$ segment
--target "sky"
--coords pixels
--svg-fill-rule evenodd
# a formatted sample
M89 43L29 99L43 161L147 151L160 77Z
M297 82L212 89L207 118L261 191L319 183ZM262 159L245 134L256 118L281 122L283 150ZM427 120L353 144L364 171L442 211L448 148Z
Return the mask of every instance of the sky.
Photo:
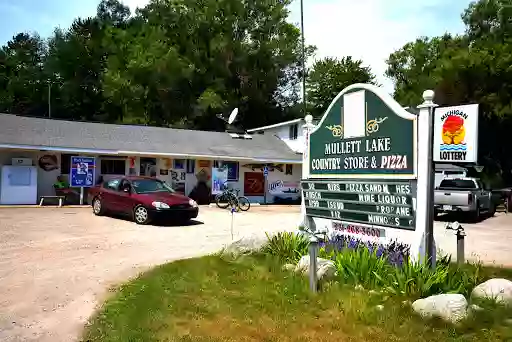
M356 59L361 59L377 76L378 81L388 92L392 92L393 85L384 75L387 57L406 43L412 41L421 36L436 36L447 32L455 34L463 33L464 27L460 16L471 0L304 0L304 27L306 44L317 46L315 58L351 56ZM48 37L56 27L67 28L76 16L87 17L95 14L99 0L0 0L0 45L4 44L18 32L37 32L43 37ZM290 22L300 25L300 0L295 0L291 6ZM123 2L133 10L138 6L144 6L149 0L124 0Z

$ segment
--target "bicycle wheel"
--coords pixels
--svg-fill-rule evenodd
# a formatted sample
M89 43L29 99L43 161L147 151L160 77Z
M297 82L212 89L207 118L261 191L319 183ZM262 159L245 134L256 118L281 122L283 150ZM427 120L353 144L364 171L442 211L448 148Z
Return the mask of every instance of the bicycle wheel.
M217 194L215 198L215 202L218 208L225 209L230 205L230 202L229 197L225 194Z
M239 198L238 196L238 205L240 209L240 210L244 211L248 211L250 208L250 204L249 200L245 197L244 196L240 196Z

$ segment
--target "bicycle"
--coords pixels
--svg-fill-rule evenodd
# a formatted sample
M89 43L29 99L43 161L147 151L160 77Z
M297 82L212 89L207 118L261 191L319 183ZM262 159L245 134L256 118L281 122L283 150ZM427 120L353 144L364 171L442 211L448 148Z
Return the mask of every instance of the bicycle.
M224 209L228 208L230 206L237 209L243 211L248 211L250 208L250 203L248 199L244 196L239 196L240 189L236 189L236 196L234 191L229 189L225 189L221 194L216 195L215 200L217 207Z

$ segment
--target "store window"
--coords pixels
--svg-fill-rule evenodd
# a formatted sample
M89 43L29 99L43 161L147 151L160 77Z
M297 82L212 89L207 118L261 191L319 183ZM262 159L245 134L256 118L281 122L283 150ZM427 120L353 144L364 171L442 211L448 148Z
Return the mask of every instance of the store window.
M294 124L289 127L289 139L292 140L296 140L298 137L298 124Z
M125 175L126 169L126 160L124 159L101 159L101 174L104 175Z
M71 162L71 154L61 154L60 166L61 174L66 175L70 174Z

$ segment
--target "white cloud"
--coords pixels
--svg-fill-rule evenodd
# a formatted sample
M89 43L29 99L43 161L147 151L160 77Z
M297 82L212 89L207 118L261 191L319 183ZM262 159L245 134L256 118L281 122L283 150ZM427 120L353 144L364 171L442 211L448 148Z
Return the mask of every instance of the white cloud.
M385 61L392 52L400 48L406 43L424 35L441 34L449 27L454 27L453 23L439 22L436 18L437 14L444 16L440 11L447 10L441 8L445 2L441 0L316 0L304 0L304 20L306 44L316 45L318 49L315 58L351 56L370 66L386 90L391 93L393 89L393 83L384 76L386 65ZM294 23L300 24L300 0L295 0L291 9L291 18ZM456 12L453 20L456 26L460 20L457 12L461 6L454 6L450 8ZM463 8L468 1L458 1Z

